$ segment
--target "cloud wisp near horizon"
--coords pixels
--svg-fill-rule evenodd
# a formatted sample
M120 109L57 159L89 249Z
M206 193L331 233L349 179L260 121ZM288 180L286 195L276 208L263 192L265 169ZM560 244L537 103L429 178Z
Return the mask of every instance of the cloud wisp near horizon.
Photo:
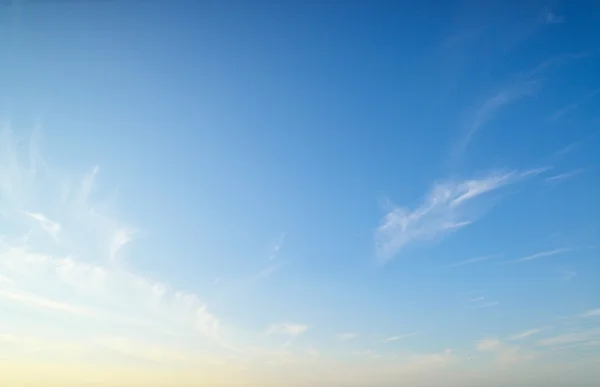
M207 3L21 2L0 6L0 33L9 44L0 46L0 119L0 386L177 386L464 387L591 387L600 383L600 292L596 242L600 237L600 139L597 135L600 52L589 32L597 30L589 3L503 4L460 2L426 5L357 3L350 7L333 4L228 5ZM384 210L375 203L384 195Z

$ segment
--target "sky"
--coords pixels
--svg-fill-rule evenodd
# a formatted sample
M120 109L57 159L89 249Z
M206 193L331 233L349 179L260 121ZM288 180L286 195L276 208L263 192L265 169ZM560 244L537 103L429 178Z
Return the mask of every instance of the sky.
M591 1L528 1L524 2L422 1L128 1L0 0L0 383L4 386L137 386L496 387L591 387L600 384L600 44L600 6Z

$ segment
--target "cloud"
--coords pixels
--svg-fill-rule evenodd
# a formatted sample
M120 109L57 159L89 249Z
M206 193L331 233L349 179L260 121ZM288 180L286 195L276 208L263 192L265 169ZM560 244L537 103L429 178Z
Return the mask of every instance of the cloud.
M283 323L281 324L274 324L268 327L265 331L267 335L272 335L276 334L297 337L304 334L309 328L308 326L303 324L289 323Z
M580 317L586 318L589 317L596 317L600 316L600 308L596 309L592 309L585 312L580 315Z
M522 340L539 333L543 331L543 329L541 328L535 328L537 329L533 329L521 332L510 337L509 340L513 341Z
M2 284L2 283L11 285L14 284L14 281L6 276L0 275L0 284Z
M460 153L465 151L478 131L493 118L494 118L501 109L515 101L527 96L533 95L539 88L539 82L534 80L529 79L523 82L519 82L509 87L502 89L487 99L477 108L468 125L466 133L461 139L455 152Z
M497 306L500 303L497 301L491 301L489 302L480 303L476 303L473 305L468 305L466 308L470 309L485 308Z
M446 268L453 268L462 266L469 265L486 261L488 261L497 257L499 256L497 255L488 255L490 256L485 256L467 259L462 261L460 261L443 267Z
M525 350L518 346L508 345L496 338L487 338L476 342L476 350L483 353L490 354L495 357L497 363L504 366L531 360L537 355L534 352Z
M393 342L403 340L408 338L413 337L418 335L418 333L413 333L409 334L401 335L389 337L384 340L384 342Z
M278 239L271 247L269 256L269 260L271 260L275 259L278 255L284 243L286 235L286 233L282 233Z
M561 15L557 15L557 14L548 10L543 14L544 22L547 24L561 24L565 22L565 17Z
M586 102L594 97L600 93L600 89L596 89L587 93L582 97L575 101L559 109L553 113L549 118L553 121L557 121L565 115L570 112L577 109L580 105Z
M545 181L550 182L559 182L578 175L584 172L584 170L582 169L578 169L569 172L558 174L545 178Z
M356 338L358 334L351 332L348 333L341 333L337 335L337 337L339 340L346 341L352 340Z
M564 270L562 274L562 280L565 281L570 281L578 276L576 271L568 270Z
M267 267L262 270L253 276L251 278L252 283L253 282L261 280L267 278L277 271L278 270L279 270L282 265L283 264L275 264Z
M38 221L39 225L56 241L60 240L58 236L61 230L61 226L59 223L51 221L42 214L26 212L26 215L35 220Z
M526 262L534 260L541 258L562 254L576 250L573 248L561 248L552 250L540 252L516 259L502 262L503 263L519 263Z
M0 290L0 298L36 308L49 309L83 317L97 317L97 314L92 310L88 308L67 303L52 300L32 294Z
M483 215L479 212L475 212L472 206L476 199L480 199L485 195L511 184L516 183L547 170L543 168L523 171L517 171L502 173L492 173L482 178L456 182L436 183L425 196L421 205L414 209L402 207L394 207L385 215L375 233L375 240L379 257L384 261L388 260L408 245L418 241L427 241L450 234L476 222Z
M89 326L109 327L112 334L130 332L134 325L137 333L149 337L167 335L208 346L216 343L218 348L229 350L235 347L228 343L228 331L198 295L171 287L162 282L139 274L119 258L122 248L133 239L137 230L119 220L110 203L93 194L97 184L99 169L96 165L84 178L74 180L52 170L42 161L35 144L30 144L30 157L22 157L11 132L6 130L0 133L0 219L4 225L0 239L0 278L10 279L1 283L0 299L20 309L23 317L30 313L53 313L57 317L49 320L73 324L73 335L89 330ZM23 222L24 217L33 221L56 241L52 245L35 233L30 233L30 222ZM44 329L66 332L62 324L45 324ZM3 320L17 317L3 316Z
M479 351L484 352L493 351L499 348L500 344L500 340L493 338L489 338L478 341L476 344L476 349Z
M538 341L538 345L543 346L564 346L576 344L577 345L584 345L587 343L594 342L600 339L600 329L594 327L594 329L564 334L551 337L543 339Z
M477 133L504 109L514 103L524 98L533 96L539 91L543 84L542 73L555 66L588 56L588 53L571 53L558 55L544 61L532 70L522 74L509 84L501 88L479 104L470 117L465 127L465 132L460 138L456 146L453 150L455 156L464 152L468 147ZM562 19L551 12L545 12L542 23L547 24L551 23L550 20L556 22Z

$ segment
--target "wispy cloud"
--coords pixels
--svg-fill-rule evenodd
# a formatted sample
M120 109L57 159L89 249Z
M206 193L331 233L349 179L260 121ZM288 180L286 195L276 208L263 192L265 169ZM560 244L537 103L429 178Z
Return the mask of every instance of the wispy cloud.
M461 261L445 266L442 267L444 268L453 268L468 265L474 264L491 260L499 256L500 255L488 255L490 256L485 256L473 258L468 259Z
M558 174L545 178L545 181L550 182L558 182L563 181L570 178L578 175L584 172L584 170L582 169L577 169L572 171Z
M96 187L99 168L95 166L89 174L71 184L65 184L69 179L45 165L38 153L31 151L30 157L22 157L10 131L1 131L0 136L0 214L4 227L0 241L0 277L10 279L9 287L3 283L0 293L1 302L11 304L27 313L53 313L61 321L71 321L84 331L89 323L110 325L113 333L129 331L134 323L141 334L151 335L168 333L195 341L215 343L227 348L233 348L226 340L227 334L219 320L196 294L174 289L161 282L136 273L127 263L117 258L124 245L131 241L137 231L113 216L109 203L99 202L92 193ZM30 225L23 221L23 217L33 220L57 242L51 248L37 233L29 233ZM60 326L44 326L48 329L60 329Z
M462 294L469 296L475 296L474 297L467 299L465 308L470 309L486 308L493 307L499 304L499 302L494 300L488 302L487 299L483 294L482 296L480 291L476 293L472 293Z
M1 298L21 304L38 308L54 310L78 316L87 317L97 317L97 313L88 308L67 303L52 300L33 294L22 293L20 292L4 291L0 290L0 298Z
M268 335L278 334L296 337L304 334L309 328L307 325L294 323L283 323L281 324L274 324L268 327L265 332Z
M565 22L565 17L561 15L559 15L549 10L546 10L543 15L543 19L546 24L561 24Z
M556 121L564 116L568 113L578 108L582 104L586 102L594 97L600 93L600 89L596 89L587 93L582 97L575 101L559 109L553 113L550 117L551 120Z
M572 270L563 270L562 275L562 280L565 281L570 281L575 278L577 277L577 272Z
M347 341L355 339L358 335L356 333L352 332L349 332L345 333L341 333L337 335L337 338L342 341Z
M471 303L477 302L481 302L485 300L485 297L484 296L480 296L478 297L473 298L467 301Z
M544 172L546 168L500 173L492 173L480 179L475 179L456 182L438 183L434 185L419 207L412 209L401 207L394 207L385 215L375 233L375 239L379 255L383 261L388 260L408 245L415 242L431 240L449 234L475 222L483 215L480 211L475 212L470 205L477 199L508 185L516 183Z
M416 336L419 334L417 333L411 333L409 334L399 335L386 338L384 341L385 342L394 342L399 341Z
M537 334L543 331L545 329L543 328L535 328L537 329L532 329L518 333L509 337L509 340L514 341L522 340Z
M33 219L37 221L42 229L46 232L57 242L59 238L59 234L61 230L61 226L59 223L51 221L45 216L43 214L26 212L26 215Z
M513 260L505 261L501 263L519 263L531 261L542 258L547 257L553 256L570 252L576 250L573 248L561 248L557 249L545 251L536 253L520 258Z
M518 346L513 345L509 345L497 338L487 338L476 342L476 350L483 353L494 356L499 364L504 365L513 364L531 360L537 355L534 352L526 350Z
M265 279L272 275L274 273L278 270L279 270L282 265L280 264L274 264L268 266L253 276L251 278L252 283L253 282Z
M474 303L473 304L466 306L466 308L471 309L487 308L496 306L500 303L497 301L492 301L488 302Z
M488 338L481 340L476 343L476 349L479 351L484 352L493 351L497 349L500 345L500 341L498 339L494 338Z
M277 240L272 245L270 249L269 257L269 261L275 259L278 255L281 249L282 248L287 234L286 233L282 233Z
M6 276L0 275L0 284L2 284L2 283L11 285L14 284L14 281Z
M538 345L543 346L560 346L576 344L584 344L588 342L593 341L600 339L600 329L594 327L594 329L564 334L546 338L538 341Z
M580 315L580 317L586 318L591 317L600 317L600 308L596 309L592 309L585 312Z
M455 157L463 153L468 147L477 133L504 109L522 99L533 96L539 91L543 84L543 79L542 74L549 69L558 65L570 62L574 60L586 57L589 53L570 53L555 56L542 62L532 70L521 74L514 80L507 85L497 90L484 100L477 106L467 122L462 135L453 150ZM542 24L553 24L563 19L552 12L543 13Z
M533 95L539 88L540 83L536 80L528 79L528 80L514 84L497 92L483 102L476 110L472 117L465 133L460 140L454 152L461 153L466 150L474 137L479 130L493 118L494 118L501 109L518 100L524 97Z

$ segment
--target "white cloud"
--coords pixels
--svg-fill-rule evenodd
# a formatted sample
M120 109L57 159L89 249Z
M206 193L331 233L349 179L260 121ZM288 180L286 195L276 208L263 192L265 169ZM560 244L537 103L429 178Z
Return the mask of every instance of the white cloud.
M2 283L11 285L14 284L14 281L6 276L0 275L0 284Z
M582 103L584 103L599 94L600 94L600 89L596 89L588 92L584 96L573 102L559 109L553 113L550 117L551 120L556 121L558 120L568 113L572 111L577 109Z
M577 277L577 272L572 270L564 270L562 273L562 280L565 281L570 281L575 278Z
M592 309L585 312L580 315L580 317L585 317L583 318L590 317L596 317L600 316L600 308L596 309Z
M478 107L473 115L467 128L466 134L462 137L455 151L459 153L466 150L476 133L495 116L503 108L515 101L527 96L533 95L539 89L539 82L529 79L525 81L520 82L499 91L486 100Z
M341 333L337 335L337 337L339 340L346 341L355 339L357 336L357 334L352 332L347 332L349 333Z
M269 335L277 334L290 336L295 337L299 336L305 333L309 328L307 325L294 323L284 323L280 324L274 324L270 326L266 329L266 334Z
M500 365L504 366L527 361L532 360L536 355L535 351L525 350L518 346L508 345L496 338L488 338L478 341L476 344L476 350L483 353L490 354L495 357L496 362Z
M271 260L275 259L278 255L284 243L286 235L286 233L282 233L275 243L273 243L270 250L271 250L269 256L269 260Z
M0 290L0 298L37 308L49 309L84 317L96 317L96 313L92 310L88 308L67 303L52 300L32 294Z
M497 257L499 256L497 255L488 255L490 256L485 256L467 259L462 261L460 261L443 267L446 268L451 268L463 266L488 261Z
M565 17L560 15L558 15L550 11L547 11L544 15L544 22L548 24L561 24L565 22Z
M278 270L279 270L282 265L280 264L275 264L268 266L253 276L251 277L251 281L258 281L267 278L277 271Z
M569 333L546 338L538 341L539 346L561 346L577 344L578 345L584 344L595 341L600 339L600 329L596 328L593 329Z
M476 349L483 352L492 351L496 350L500 346L500 342L498 339L492 338L489 338L478 341L476 344Z
M554 183L563 181L575 176L576 176L584 172L583 168L571 171L551 176L546 178L545 181L550 182L554 182Z
M134 235L135 235L135 231L131 229L120 228L120 229L115 230L110 240L109 255L110 259L112 260L116 259L117 254L121 248L132 240Z
M537 334L543 331L543 329L541 328L535 328L537 329L533 329L521 332L510 337L509 340L516 341L525 339L529 337Z
M407 334L389 337L384 340L384 342L393 342L403 340L408 338L413 337L418 335L418 333L410 333L412 334Z
M172 334L185 337L189 340L218 344L222 347L230 347L220 321L195 294L175 290L160 282L138 274L126 263L116 259L123 246L131 241L136 232L134 228L123 223L115 216L111 205L92 194L97 183L98 167L74 183L45 165L37 153L30 157L21 157L11 133L3 130L0 134L0 219L5 227L0 240L0 278L6 278L0 292L1 301L31 311L42 311L65 317L74 316L73 323L84 330L92 323L109 325L113 333L129 331L134 323L140 334ZM24 215L33 220L57 242L51 246L34 233L29 233L30 225L23 221ZM31 160L28 166L21 160ZM47 215L53 213L52 221ZM52 328L60 330L60 325Z
M494 173L480 179L435 184L425 198L420 206L412 210L404 207L394 207L385 215L375 233L375 239L379 255L384 261L389 259L409 244L419 241L426 241L452 233L474 222L482 216L481 212L475 212L471 205L477 199L488 193L495 191L505 186L521 181L526 178L542 172L546 169L535 169L518 172Z
M500 303L497 301L491 301L489 302L475 302L465 307L469 309L487 308L496 306Z
M517 263L526 262L534 260L541 258L548 257L569 252L570 252L576 249L572 248L560 248L558 249L544 251L536 253L520 258L513 260L502 262L505 263Z
M26 215L35 220L38 221L39 225L56 241L60 240L59 239L59 234L61 230L61 226L59 223L51 221L45 216L43 214L26 212Z

